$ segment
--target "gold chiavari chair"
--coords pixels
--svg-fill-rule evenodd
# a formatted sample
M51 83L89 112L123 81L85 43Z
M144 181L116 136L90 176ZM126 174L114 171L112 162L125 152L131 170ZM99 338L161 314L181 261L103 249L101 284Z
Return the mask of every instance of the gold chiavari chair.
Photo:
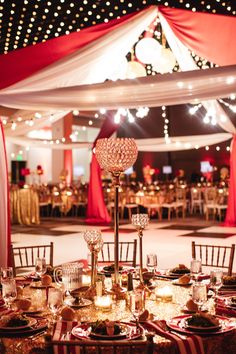
M35 264L36 258L45 258L46 260L46 264L52 266L53 268L53 255L54 245L52 241L50 244L46 245L25 246L17 247L13 247L13 245L11 245L10 251L11 257L11 261L13 269L14 276L16 276L18 272L23 272L27 270L27 268L34 268Z
M137 241L135 238L133 241L121 242L119 242L119 262L123 263L127 265L132 265L130 266L134 267L136 266L137 246ZM114 242L103 242L103 247L100 254L100 259L98 259L99 264L100 263L114 263Z
M217 268L221 268L225 270L227 273L227 275L231 275L232 273L233 264L235 251L235 243L230 246L209 245L203 244L196 244L194 240L192 243L192 258L195 259L201 259L202 263L202 266Z

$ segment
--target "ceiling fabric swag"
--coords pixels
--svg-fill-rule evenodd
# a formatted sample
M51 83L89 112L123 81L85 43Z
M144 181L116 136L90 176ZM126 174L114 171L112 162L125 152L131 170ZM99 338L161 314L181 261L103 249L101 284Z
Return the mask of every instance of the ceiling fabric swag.
M66 54L58 60L53 62L48 66L11 86L4 89L3 91L9 93L14 92L14 93L38 91L43 91L60 87L72 87L78 85L95 83L104 81L111 78L114 70L119 63L129 52L142 33L157 15L157 7L153 6L144 10L125 17L123 21L118 20L112 21L110 26L106 32L101 36L90 42L68 55ZM78 46L83 40L83 29L77 39ZM44 58L48 53L43 51L39 56ZM94 26L92 31L96 32L96 26ZM70 35L66 39L70 42ZM32 52L34 51L34 47L32 47Z
M222 66L227 65L231 65L236 63L236 46L231 42L235 42L235 37L231 34L236 33L236 19L234 16L195 12L174 8L162 6L158 6L159 13L163 15L177 38L190 50L199 56L209 61Z
M165 138L138 139L135 140L138 147L138 151L159 152L178 151L189 150L204 147L206 144L209 145L217 144L228 140L232 138L232 134L226 133L218 133L214 134L209 134L199 135L170 137L170 143L166 144Z
M199 75L200 71L197 65L191 55L189 51L183 44L175 35L168 23L163 16L159 14L160 21L168 42L177 60L181 70L184 71L192 70L196 70ZM213 112L217 118L216 122L223 129L228 132L232 133L236 133L236 129L232 123L219 103L215 100L204 100L203 98L202 103L207 112ZM226 77L226 85L227 83L230 76ZM236 57L235 60L236 63Z
M5 93L0 90L0 105L15 108L46 111L51 110L67 110L71 109L88 110L96 110L102 107L109 109L116 109L121 107L128 108L135 108L141 106L157 107L163 105L169 105L189 103L198 103L204 100L219 98L229 96L232 92L236 92L236 65L221 67L195 71L197 70L160 75L143 77L138 79L130 80L119 80L115 82L108 81L100 84L75 86L48 90L16 93ZM230 85L227 81L229 77L233 78Z
M145 9L102 24L97 25L66 35L55 38L39 44L14 51L5 55L0 55L0 71L1 77L0 88L4 88L18 90L37 90L87 83L91 78L90 70L94 76L95 70L99 67L103 74L107 67L102 68L100 59L104 59L104 56L108 54L112 47L114 50L113 54L114 58L127 54L140 35L153 20L157 14L157 7L152 6ZM91 71L91 64L95 66ZM85 78L88 74L88 79Z
M217 144L228 140L232 138L232 134L226 133L218 133L214 134L195 135L189 136L177 136L171 137L171 142L166 145L165 138L135 139L138 147L138 151L161 152L189 150L198 147L202 147L206 145L206 140L208 145ZM84 142L65 144L47 144L44 143L35 139L26 138L22 137L8 137L8 141L17 144L24 146L29 146L33 147L48 148L54 150L81 149L91 149L94 144L89 142ZM112 117L109 119L112 120Z

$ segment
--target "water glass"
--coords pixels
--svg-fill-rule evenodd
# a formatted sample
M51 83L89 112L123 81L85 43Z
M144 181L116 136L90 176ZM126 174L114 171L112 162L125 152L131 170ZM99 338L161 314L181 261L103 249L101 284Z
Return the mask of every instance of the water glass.
M13 268L11 267L1 267L1 283L5 281L5 280L12 279L13 279Z
M221 286L222 286L223 282L223 271L220 269L215 269L210 272L210 286L215 292L215 296L217 296L218 291Z
M143 312L145 308L145 291L143 290L137 290L133 292L131 292L128 296L128 305L130 310L135 318L137 323L138 323L139 319L139 317Z
M155 254L147 254L147 259L146 263L147 267L148 268L150 272L154 272L156 267L157 267L157 255Z
M60 308L62 307L63 303L63 292L58 288L49 288L48 297L48 306L51 311L53 314L54 320Z
M2 283L2 295L3 299L6 304L8 308L11 308L11 305L16 298L17 296L16 283L14 279L10 278L5 280Z
M35 266L35 270L36 274L40 277L44 274L46 273L47 269L46 263L46 259L44 258L36 258Z
M198 280L198 275L201 274L202 270L202 264L201 260L193 259L192 260L190 264L190 270L192 278L196 281Z
M201 309L203 305L207 300L207 288L206 284L200 283L194 283L192 289L192 299L199 307Z

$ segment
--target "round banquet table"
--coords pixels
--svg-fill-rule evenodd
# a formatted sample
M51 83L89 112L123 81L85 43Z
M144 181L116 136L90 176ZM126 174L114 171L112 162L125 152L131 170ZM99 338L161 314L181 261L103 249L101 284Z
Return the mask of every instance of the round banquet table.
M181 310L189 297L191 291L191 287L182 287L174 285L169 281L159 280L156 283L158 288L168 285L171 289L173 293L173 302L164 302L148 299L147 298L145 306L157 319L164 320L168 320L176 316L183 314ZM133 320L132 315L127 308L124 300L120 300L112 305L112 310L108 312L104 312L97 310L93 304L89 306L78 309L76 313L81 322L92 322L98 319L105 320L105 319L114 320L130 321ZM45 339L43 335L39 337L34 338L0 338L0 353L12 354L19 353L40 353L39 348L44 351L45 347ZM236 353L236 331L234 330L226 334L214 335L210 335L202 337L205 351L205 354L215 354ZM28 297L29 296L40 305L44 306L44 311L41 315L46 317L50 323L50 314L45 304L46 294L46 289L34 289L28 286L24 287L24 295ZM155 352L159 354L177 354L176 348L172 342L159 335L155 335L154 339L155 347ZM53 333L52 325L48 330L48 334ZM236 318L232 319L236 325Z
M40 224L39 209L39 200L38 193L32 189L16 189L10 191L10 204L11 222L20 224L25 225Z

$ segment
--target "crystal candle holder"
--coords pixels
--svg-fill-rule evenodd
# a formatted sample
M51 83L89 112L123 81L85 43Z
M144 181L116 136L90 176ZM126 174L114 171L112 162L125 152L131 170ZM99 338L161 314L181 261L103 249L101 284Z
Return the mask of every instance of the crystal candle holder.
M148 214L133 214L132 217L132 225L138 230L143 230L145 229L149 222L149 218Z
M120 173L124 171L130 167L134 164L137 158L138 151L137 146L134 139L128 138L106 138L104 139L99 139L96 144L96 148L95 150L96 156L101 168L112 173Z
M96 157L98 161L101 168L107 171L112 173L113 179L113 183L115 190L115 194L114 203L115 207L114 214L114 252L115 274L115 278L116 292L118 287L119 269L119 215L118 211L119 189L120 183L119 178L121 173L130 167L134 164L137 158L138 151L137 146L134 139L128 138L106 138L102 139L98 139L95 150Z
M91 253L91 268L92 266L91 275L91 287L95 286L96 277L97 273L97 262L98 254L103 246L103 242L101 232L98 230L88 230L84 232L84 238L87 243L89 249Z
M140 263L140 282L142 286L144 284L143 277L143 249L142 244L143 230L145 229L149 222L149 218L148 214L133 214L132 217L131 222L132 220L132 225L137 229L139 238L139 245Z

